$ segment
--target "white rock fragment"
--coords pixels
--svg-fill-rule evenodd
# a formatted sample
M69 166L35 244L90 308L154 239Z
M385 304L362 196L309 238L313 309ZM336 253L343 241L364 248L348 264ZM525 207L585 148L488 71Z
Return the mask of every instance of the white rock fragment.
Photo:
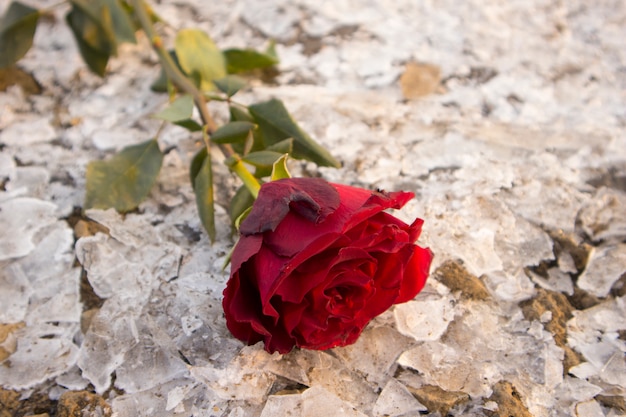
M566 375L562 383L557 387L555 395L557 399L557 405L560 409L565 410L571 409L575 403L586 401L593 399L596 395L600 394L603 390L602 388L589 382L585 379L583 379Z
M37 247L27 256L19 259L15 263L19 265L28 277L34 290L29 303L29 312L27 316L27 322L33 324L49 322L72 322L77 324L80 320L81 308L79 292L80 269L73 266L75 259L72 248L74 241L73 232L64 221L57 221L37 234Z
M11 180L16 174L16 165L15 160L9 153L4 151L0 151L0 179L6 179Z
M401 416L409 414L418 414L423 411L427 411L427 408L418 401L408 390L404 385L394 379L390 379L383 389L373 408L373 415L377 417L392 417Z
M192 377L204 384L220 398L226 400L244 400L259 404L264 401L276 377L264 369L266 365L271 359L271 355L264 351L261 344L242 348L239 356L229 363L226 368L220 369L211 365L201 366L190 366L189 371Z
M597 377L607 383L626 387L626 360L624 353L626 346L619 338L618 332L626 329L626 323L623 318L626 317L626 300L624 297L611 299L588 309L574 312L574 317L567 322L568 343L572 348L581 353L587 361L580 364L570 369L570 373L580 378L588 378Z
M255 2L253 3L248 3L246 7L242 10L242 18L252 26L264 33L267 37L279 40L287 41L296 34L296 25L302 17L298 10L290 7L281 7L280 2L275 3L271 2Z
M411 337L418 341L431 341L438 340L446 330L449 324L455 317L454 299L450 296L432 300L427 300L411 301L396 306L394 310L394 315L399 332L406 336Z
M168 411L176 409L175 412L179 413L185 411L182 403L185 397L189 393L191 386L178 386L170 390L167 394L167 401L166 405L165 410ZM182 404L182 409L180 408Z
M171 340L165 340L163 344L159 343L166 335L159 337L154 334L160 331L153 326L143 324L138 330L139 336L138 343L131 347L125 354L122 363L115 369L116 375L115 386L130 394L147 390L163 384L175 379L187 376L188 372L186 365L179 356Z
M137 129L117 127L104 130L98 130L93 133L92 138L93 144L97 149L105 151L110 150L114 150L118 151L125 147L133 145L147 140L145 133Z
M536 224L540 224L555 230L563 230L567 232L574 232L576 214L583 203L588 197L571 185L561 179L556 179L549 181L541 181L532 178L525 183L514 187L503 196L508 204L515 213Z
M74 366L66 372L56 378L55 382L66 389L78 391L86 389L89 384L88 380L82 377L80 370L77 366Z
M386 326L376 327L368 326L354 344L346 347L334 349L334 354L340 358L346 365L348 369L354 369L366 376L367 381L373 383L382 388L393 373L395 366L396 359L412 342L410 337L404 336L394 329Z
M601 187L591 201L582 208L578 216L582 228L593 241L602 241L619 242L626 239L626 193L612 189Z
M530 276L531 280L543 288L552 291L561 292L571 296L574 292L574 284L570 275L557 268L552 268L548 269L548 277L545 278L530 270L525 271Z
M114 416L119 417L172 417L181 415L206 416L219 415L225 403L217 401L214 395L206 390L202 385L186 379L172 381L151 389L132 394L124 394L116 396L110 400ZM174 408L168 410L168 404Z
M150 294L151 289L158 285L161 280L167 281L177 276L181 255L181 250L179 246L161 240L150 224L144 221L134 224L131 217L127 223L120 220L117 214L111 222L102 221L110 230L110 236L100 233L95 235L82 238L76 243L76 256L88 273L89 280L97 295L102 298L109 298L116 294L126 298L134 298L145 300ZM102 212L105 216L109 216L110 212Z
M3 288L0 292L0 304L2 307L0 310L0 323L16 323L25 320L30 298L33 294L34 290L28 278L20 266L11 264L5 265L0 264L3 268L0 268L0 288Z
M302 408L302 394L294 394L290 395L272 395L268 397L260 417L271 417L284 415L285 416L289 415L296 417L304 416Z
M49 170L41 167L31 166L25 167L16 167L13 179L5 185L6 190L15 193L19 192L22 194L37 198L43 198L45 191L49 184L50 178L50 174Z
M527 277L523 270L519 269L510 274L502 272L495 272L484 275L485 282L490 290L491 293L495 294L497 298L506 301L512 301L519 302L531 298L535 293L535 288L532 281Z
M311 387L319 386L356 408L366 413L370 411L377 398L375 385L368 382L364 376L356 369L347 368L343 363L328 352L320 351L310 351L302 350L295 361L299 366L306 370Z
M573 256L568 252L564 251L559 254L557 261L558 261L558 266L561 271L565 273L576 273L577 270Z
M326 417L330 416L343 417L366 417L366 415L355 409L322 387L315 386L308 389L301 394L274 396L270 396L261 414L261 417L285 416L302 417Z
M593 250L589 260L585 269L577 281L577 286L582 289L598 297L606 297L609 293L613 285L622 275L626 273L626 244L617 244L619 245L601 247Z
M424 383L437 385L448 391L462 391L474 396L490 396L492 385L504 378L515 376L521 385L529 386L530 381L542 384L545 392L547 386L554 387L562 382L562 368L559 368L563 352L554 343L551 337L539 335L539 339L525 334L528 328L521 316L506 317L500 316L496 309L483 304L467 304L465 313L453 321L447 329L445 342L439 341L431 341L425 342L403 353L397 361L400 365L417 370L424 379Z
M0 143L4 143L11 146L22 146L26 147L35 144L48 142L54 139L57 135L47 117L33 118L12 124L0 132Z
M19 390L28 389L49 379L57 377L67 371L75 364L78 357L78 348L70 339L62 334L55 337L54 333L48 333L48 330L52 332L57 330L50 327L40 327L25 331L18 339L17 349L0 368L0 385L9 386ZM71 327L70 334L76 331L76 327ZM64 334L68 330L63 330Z
M491 412L498 410L498 404L494 401L487 401L483 406L483 408L489 411L493 411Z
M120 302L116 299L107 301L104 305L92 319L89 329L81 346L77 364L81 369L84 377L94 385L96 392L101 393L111 387L111 375L124 361L125 354L140 341L136 324L138 314L132 311L128 300Z
M198 316L192 316L186 315L181 317L181 324L183 331L185 335L190 336L197 330L203 326L203 322Z
M46 201L25 197L20 197L2 201L0 201L0 229L3 233L0 236L0 261L24 256L31 252L36 246L33 242L33 238L38 231L56 221L55 213L56 209L56 205Z
M602 408L598 402L594 400L583 402L576 404L575 409L575 417L597 417L604 416L604 412L603 412Z

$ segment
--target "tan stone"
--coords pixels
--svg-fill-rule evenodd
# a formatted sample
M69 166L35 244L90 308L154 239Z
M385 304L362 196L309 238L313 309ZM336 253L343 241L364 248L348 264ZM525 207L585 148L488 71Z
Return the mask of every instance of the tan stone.
M57 417L107 417L111 416L112 412L111 408L101 396L87 391L69 391L60 396L57 408Z
M411 62L407 64L405 71L400 78L400 84L403 96L408 99L414 99L434 93L437 89L440 83L441 76L439 67L428 63L415 63Z
M452 260L448 260L436 269L433 274L434 277L453 291L461 291L462 295L470 299L477 300L485 300L490 298L490 294L482 281L477 277L468 272L460 261Z
M435 385L424 385L423 387L417 388L408 387L409 391L427 408L429 412L434 412L439 411L441 415L447 415L450 409L454 407L469 401L469 396L467 393L460 391L446 391Z
M509 382L501 381L494 388L493 393L489 399L491 401L498 403L498 409L494 411L485 410L486 415L490 417L507 417L511 416L520 417L533 417L532 415L524 405L519 393L517 391L515 387Z

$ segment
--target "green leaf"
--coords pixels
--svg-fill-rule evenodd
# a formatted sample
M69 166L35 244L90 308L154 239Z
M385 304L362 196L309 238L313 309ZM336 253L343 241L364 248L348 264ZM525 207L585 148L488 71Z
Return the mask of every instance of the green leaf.
M275 99L249 106L250 113L258 125L266 146L270 146L288 138L294 138L293 152L292 157L300 159L306 159L312 161L321 166L325 166L340 167L340 163L325 149L316 142L298 126L286 109L282 101Z
M286 153L273 164L271 176L271 181L280 180L278 179L292 178L288 170L286 162L288 158L288 154Z
M265 149L283 154L287 153L291 154L293 150L293 145L294 141L293 138L289 138L270 146Z
M241 158L245 162L256 167L265 168L272 167L275 161L279 159L282 155L281 153L265 150L250 153Z
M254 128L251 138L250 135L244 143L233 143L232 146L235 152L241 155L244 155L254 150L260 150L264 149L262 136L258 128ZM254 120L245 107L231 105L229 109L230 111L230 118L231 122L236 121L245 121L254 124Z
M192 96L188 94L181 96L172 102L168 107L153 115L153 117L170 122L176 122L190 119L193 113L194 102Z
M110 10L106 7L102 7L98 8L97 2L89 3L83 0L71 0L72 8L66 16L66 20L76 39L82 58L93 72L101 76L104 76L109 58L116 53L117 47L115 36L113 32Z
M135 30L134 24L131 18L132 14L127 9L121 1L117 0L102 0L104 5L109 9L111 17L113 32L118 43L122 43L126 42L131 43L136 43Z
M247 209L251 207L254 201L254 198L246 186L241 186L232 198L229 205L228 212L231 219L232 224L234 225L236 221Z
M250 206L239 216L235 219L234 224L235 228L238 230L239 230L241 222L248 216L252 209L252 206Z
M231 106L229 107L230 119L232 121L245 121L253 123L255 121L254 120L248 111L244 108L238 107L240 106Z
M175 122L173 123L188 130L191 132L197 132L202 130L202 125L199 124L199 123L192 119L185 119L187 120L183 120Z
M218 89L229 97L231 97L244 87L245 88L246 82L243 78L233 75L229 75L223 78L214 80L212 81Z
M222 144L231 143L243 142L246 140L250 133L255 127L253 123L242 121L237 121L233 122L229 122L218 129L211 135L211 140L216 143Z
M163 160L163 155L156 140L153 139L136 145L127 147L107 161L94 161L88 164L86 176L86 193L85 208L98 208L102 209L113 208L121 212L125 212L135 209L148 195L158 176Z
M4 15L0 21L0 67L7 67L14 64L25 55L28 50L32 47L34 35L40 15L39 11L19 2L12 2Z
M192 160L190 166L190 182L193 186L195 179L201 169L207 154L206 147L204 147L198 151Z
M82 40L92 48L110 55L115 55L117 50L117 43L113 27L111 12L109 8L99 0L92 1L86 0L69 0L72 7L71 12L78 12L78 15L84 20L79 23L83 23L81 34Z
M153 115L153 117L173 123L194 132L202 130L202 126L191 118L193 113L194 103L191 95L182 95L173 102L167 107L161 111Z
M197 153L192 161L190 169L190 174L195 195L198 210L201 221L210 238L211 242L215 241L216 234L215 223L214 194L212 172L211 156L205 147Z
M178 32L175 41L175 50L181 66L185 73L193 79L199 80L199 87L203 90L210 90L214 88L212 81L217 79L221 79L227 75L225 61L224 57L214 43L207 34L200 30L192 29L183 29Z
M234 49L228 49L223 51L227 64L227 69L228 73L237 73L270 67L279 63L279 61L275 54L265 53L260 52L250 49Z

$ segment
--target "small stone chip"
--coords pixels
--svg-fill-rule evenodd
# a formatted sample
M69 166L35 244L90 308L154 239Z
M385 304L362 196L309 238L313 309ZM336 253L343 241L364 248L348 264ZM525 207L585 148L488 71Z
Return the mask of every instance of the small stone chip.
M493 393L489 400L496 402L499 408L495 411L485 410L485 415L492 417L510 416L521 417L533 417L526 407L524 406L520 395L514 386L510 382L502 381L495 385L493 389Z
M409 390L418 400L422 404L427 408L429 412L434 412L439 411L440 414L445 416L453 408L469 401L470 397L467 393L460 391L447 391L435 385L425 385L418 388L407 387Z

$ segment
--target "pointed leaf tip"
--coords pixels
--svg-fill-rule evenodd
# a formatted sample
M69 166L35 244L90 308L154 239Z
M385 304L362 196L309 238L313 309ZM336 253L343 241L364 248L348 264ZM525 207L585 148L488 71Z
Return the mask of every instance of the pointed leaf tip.
M308 134L303 131L293 119L285 107L282 101L275 99L249 106L250 113L258 125L266 145L269 146L288 138L293 138L294 140L292 157L299 159L304 159L312 161L321 166L340 167L340 163L324 148L312 139Z
M211 157L206 148L204 148L197 153L192 162L190 172L198 210L201 221L211 241L214 242L216 237L215 219L214 196L212 165Z
M272 169L271 177L271 181L275 181L280 179L291 178L291 176L287 168L287 160L289 155L290 154L286 153L274 163Z
M25 55L32 46L37 24L40 14L38 10L16 1L10 4L5 14L0 20L0 67L7 67L14 64Z
M227 74L224 56L211 39L205 32L195 29L183 29L178 32L175 41L175 49L180 65L187 75L198 80L201 90L212 90L214 87L213 80L224 78Z

